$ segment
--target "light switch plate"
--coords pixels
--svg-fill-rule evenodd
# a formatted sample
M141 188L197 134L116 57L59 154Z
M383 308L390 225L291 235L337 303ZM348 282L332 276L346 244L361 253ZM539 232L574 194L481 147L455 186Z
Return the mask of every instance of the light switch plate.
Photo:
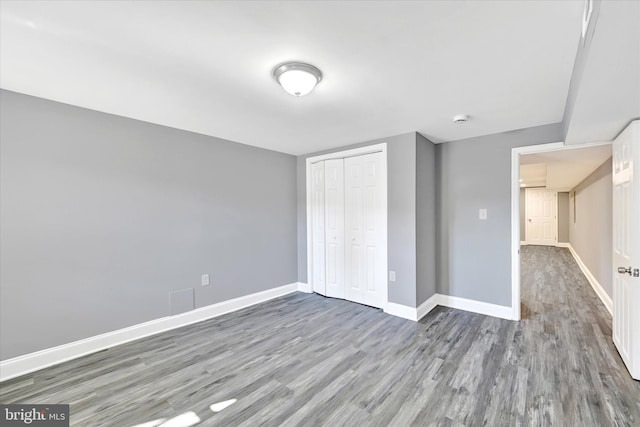
M487 218L487 209L480 209L479 212L479 219L482 220L486 220Z
M201 278L201 285L203 286L207 286L211 283L210 282L209 274L203 274Z
M396 272L394 271L389 271L389 281L394 282L396 281Z

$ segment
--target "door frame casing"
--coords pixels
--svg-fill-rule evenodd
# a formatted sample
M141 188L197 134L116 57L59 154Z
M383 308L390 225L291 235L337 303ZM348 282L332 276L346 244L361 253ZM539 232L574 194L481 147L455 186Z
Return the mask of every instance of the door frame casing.
M518 321L521 319L521 314L520 305L521 301L520 278L520 184L520 155L529 154L585 148L607 145L611 145L611 141L605 142L598 142L583 144L573 144L567 145L563 142L558 142L543 144L525 146L512 148L511 165L511 240L512 302L512 319Z
M311 192L311 164L326 160L335 159L340 159L381 152L383 157L384 193L382 210L384 217L384 228L383 232L385 245L384 267L385 275L383 282L386 286L383 292L385 296L383 311L388 303L388 214L388 186L387 163L387 142L328 153L305 158L306 200L306 228L307 240L306 244L307 250L307 283L313 293L313 263L312 218L311 205L312 201Z

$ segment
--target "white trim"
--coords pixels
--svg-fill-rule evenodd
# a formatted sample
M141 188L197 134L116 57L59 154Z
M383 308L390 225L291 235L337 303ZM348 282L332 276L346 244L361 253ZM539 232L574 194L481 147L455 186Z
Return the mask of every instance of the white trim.
M384 311L384 312L394 316L414 321L418 321L436 307L439 295L436 293L416 308L392 302L388 302Z
M495 317L512 320L512 307L499 305L463 298L439 294L435 294L424 302L417 308L391 302L388 303L385 312L391 315L414 321L418 321L431 311L438 305Z
M305 165L306 191L306 230L307 240L306 244L307 252L307 282L311 290L313 290L313 255L311 205L312 201L311 196L311 164L324 160L345 158L374 153L382 152L384 156L383 171L385 178L385 191L383 211L385 216L384 221L385 249L388 255L388 183L387 157L387 142L349 149L306 158ZM385 300L384 305L388 304L388 265L385 265L385 276L387 279L385 292Z
M435 308L438 304L438 300L439 294L435 294L428 299L419 306L417 307L416 312L416 317L418 321Z
M297 290L300 292L308 293L312 293L311 285L307 283L301 282L297 282Z
M512 302L511 306L513 314L512 315L513 320L520 320L521 317L520 308L521 299L520 294L520 224L520 184L519 180L520 166L520 155L528 154L573 149L606 145L610 145L612 142L598 142L586 144L577 144L565 145L563 141L552 143L512 148L511 167L511 259Z
M387 302L386 308L384 310L385 313L398 317L400 317L408 320L417 321L417 309L415 308L400 304L391 302Z
M571 248L570 243L564 242L559 242L554 246L558 247L563 248Z
M527 241L520 241L520 245L523 246L528 245Z
M320 161L332 159L338 159L357 156L379 152L386 152L386 143L381 143L377 144L369 145L346 150L337 151L321 155L306 158L308 166L311 163L315 163Z
M567 246L579 267L591 285L593 289L609 312L613 316L612 308L613 306L613 302L612 300L594 276L583 262L573 247L569 244Z
M0 382L99 351L142 338L209 319L297 291L300 284L294 283L214 304L176 315L161 318L84 339L5 360L0 361Z
M445 295L438 294L438 305L471 312L510 320L514 320L512 307L493 304L469 299Z

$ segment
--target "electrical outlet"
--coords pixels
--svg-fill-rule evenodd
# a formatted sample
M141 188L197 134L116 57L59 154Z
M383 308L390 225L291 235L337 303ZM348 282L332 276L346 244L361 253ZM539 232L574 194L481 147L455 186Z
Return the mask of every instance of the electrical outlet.
M389 271L389 281L394 282L396 281L396 272L394 271Z
M206 286L210 285L210 281L209 274L203 274L201 277L201 284L202 286Z
M479 212L479 219L482 220L487 220L488 215L487 210L488 209L480 209Z

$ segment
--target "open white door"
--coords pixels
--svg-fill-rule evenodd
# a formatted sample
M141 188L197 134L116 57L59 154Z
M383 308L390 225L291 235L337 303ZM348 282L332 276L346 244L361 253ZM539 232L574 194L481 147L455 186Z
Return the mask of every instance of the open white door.
M557 193L543 188L527 188L525 191L526 205L526 238L527 244L536 245L540 245L555 246L557 242Z
M640 181L640 120L631 123L613 142L613 170L612 174L613 188L613 327L613 340L632 377L640 380Z

